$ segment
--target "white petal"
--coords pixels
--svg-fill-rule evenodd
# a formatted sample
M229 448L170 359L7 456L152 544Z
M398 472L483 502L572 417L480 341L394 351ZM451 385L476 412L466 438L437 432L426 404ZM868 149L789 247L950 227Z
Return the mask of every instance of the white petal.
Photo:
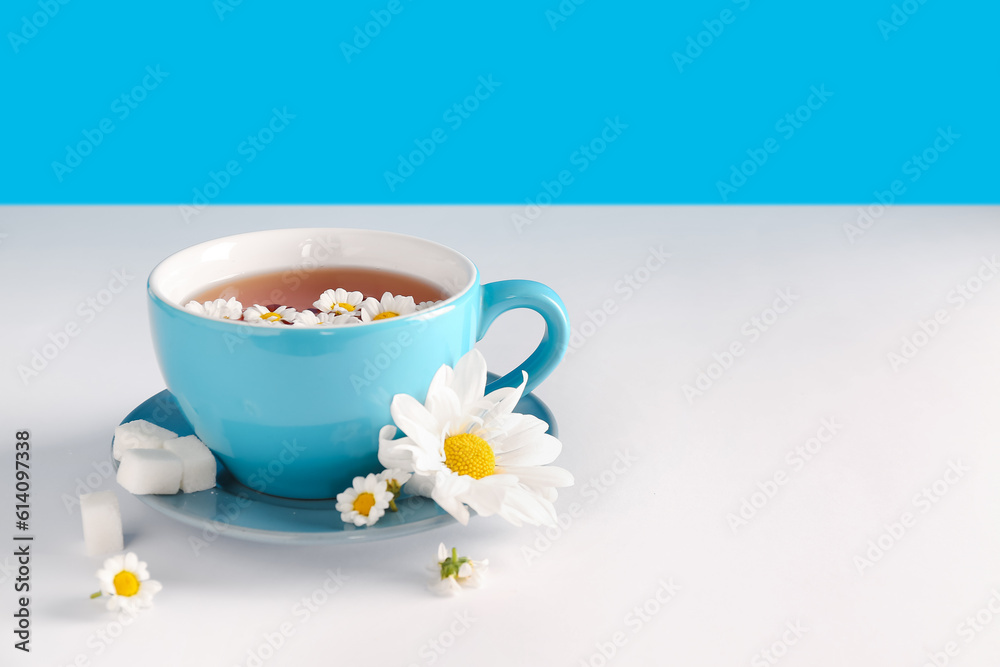
M460 476L439 473L434 480L434 486L431 492L431 498L443 509L464 525L468 525L469 515L468 509L457 497L464 494L468 489L468 477L464 481Z
M137 569L139 562L137 555L133 552L129 552L125 555L124 564L124 569L133 572Z
M561 442L553 436L546 434L539 434L531 436L519 436L514 438L513 447L507 438L496 438L489 442L494 449L497 464L505 467L514 466L538 466L550 463L557 458L562 448Z
M537 494L525 489L521 489L509 494L507 503L499 514L513 523L516 518L533 525L543 525L550 526L555 525L556 515L554 505Z
M490 428L493 421L501 419L511 414L522 396L527 380L527 373L523 372L522 382L518 387L512 388L501 388L494 391L485 397L487 401L493 403L493 407L488 410L482 417L484 428Z
M454 373L453 369L444 363L435 373L428 388L427 397L429 397L443 388L451 386Z
M433 418L440 429L445 425L461 429L469 417L463 413L459 397L450 387L443 387L434 392L429 392L424 405Z
M480 399L484 397L487 373L487 365L485 359L478 349L474 348L464 355L454 367L454 376L450 385L456 394L463 409L466 409Z
M433 475L415 475L405 484L403 489L407 495L413 495L425 497L430 497L435 485Z
M467 492L462 495L461 499L479 514L483 516L488 516L498 513L505 503L509 493L518 488L517 479L512 476L494 474L479 480L471 481Z
M428 589L439 595L447 596L454 595L461 592L461 588L452 576L444 579L440 579L440 574L437 577L432 579L428 584Z
M544 421L532 415L516 413L512 413L503 418L494 420L492 424L493 437L503 442L497 442L494 447L494 451L506 451L520 448L525 443L521 441L530 441L547 432L548 424ZM487 435L482 435L484 439L491 440Z
M516 476L520 482L530 487L568 487L574 484L573 475L565 469L555 466L505 466L501 467L503 473Z
M439 424L432 414L420 403L411 396L404 394L398 394L393 397L390 409L393 420L400 429L419 446L433 452L441 446L442 441Z
M398 440L394 439L397 432L397 428L391 425L385 425L379 432L379 442L378 457L381 464L387 468L395 468L407 470L411 470L412 455L405 450L399 449L398 446L404 440L409 440L404 438Z
M438 549L438 563L444 562L448 557L448 551L444 543L440 542Z

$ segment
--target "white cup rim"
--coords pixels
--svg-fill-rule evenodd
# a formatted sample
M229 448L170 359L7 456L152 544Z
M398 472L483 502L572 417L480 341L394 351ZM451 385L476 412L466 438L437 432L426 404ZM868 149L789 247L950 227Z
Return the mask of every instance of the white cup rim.
M322 266L338 266L336 261L318 259L312 254L317 246L329 252L329 246L316 239L325 234L328 244L331 237L347 243L363 238L368 242L386 250L385 262L380 267L377 262L350 263L349 257L340 266L360 266L380 268L416 275L419 271L402 269L395 265L400 261L399 249L403 246L421 246L416 253L407 253L414 265L423 265L429 272L439 271L435 276L417 275L446 291L448 297L430 309L395 318L401 320L435 312L458 300L478 283L478 270L474 263L458 251L437 242L408 234L359 228L304 227L261 230L221 237L196 244L173 253L157 264L150 273L147 284L149 293L162 303L190 316L236 326L252 326L240 321L215 320L195 314L184 307L190 296L211 285L241 275L287 270L292 272L294 265L293 255L297 252L298 262L310 257ZM448 266L462 269L464 274L457 288L443 284L442 273ZM329 331L331 327L266 327L273 331ZM247 264L266 257L256 272L246 270ZM204 278L213 272L206 265L217 271L218 276L210 281ZM264 244L255 251L248 249L248 243ZM348 250L348 256L357 256L360 252L355 248ZM236 249L241 251L240 257L233 256Z

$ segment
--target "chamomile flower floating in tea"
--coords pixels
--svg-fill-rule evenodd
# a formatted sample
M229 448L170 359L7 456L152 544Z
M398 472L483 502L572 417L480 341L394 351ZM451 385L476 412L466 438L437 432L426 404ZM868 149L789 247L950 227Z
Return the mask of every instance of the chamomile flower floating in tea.
M374 525L385 513L394 499L392 492L388 490L386 482L373 473L363 477L359 476L354 478L352 486L337 496L336 510L341 511L341 519L346 523L352 523L358 527Z
M359 291L355 291L349 292L341 287L336 289L329 289L322 293L318 300L314 302L314 306L321 311L325 313L334 313L339 315L351 313L355 313L359 308L364 299L364 295Z
M440 595L454 595L460 592L463 587L477 588L483 585L485 575L488 569L488 560L477 561L464 557L459 557L455 547L449 553L444 543L440 543L438 549L438 556L436 562L429 567L432 574L427 588Z
M109 558L105 561L102 569L97 572L101 590L90 597L108 596L107 609L111 611L121 610L131 614L142 608L152 606L152 597L163 588L159 582L150 579L146 563L138 560L136 554L130 553Z
M387 468L403 470L414 474L406 486L408 492L429 497L461 523L467 525L470 507L482 516L498 514L513 524L554 525L556 517L553 502L557 495L556 488L573 485L573 475L561 468L547 465L556 459L562 446L559 440L545 432L549 426L537 417L512 412L523 394L527 376L518 388L502 388L484 396L487 370L484 357L474 349L461 358L454 369L443 364L432 380L423 404L407 394L395 394L390 409L394 424L383 427L379 435L379 461ZM395 439L398 427L406 436Z
M339 315L332 312L328 313L321 313L317 315L320 325L339 326L347 326L361 324L360 318L353 314L343 314Z
M412 297L408 296L395 296L389 292L384 292L380 300L373 297L367 298L361 305L361 318L363 322L374 322L416 312L416 306Z
M296 309L284 306L278 306L273 310L259 304L255 304L244 311L243 316L244 321L251 324L278 325L284 322L292 323L296 314Z
M292 318L292 326L319 326L321 322L317 315L311 311L307 310L306 311L296 312Z
M434 301L425 301L420 303L416 305L416 311L419 312L433 307L442 301Z
M223 319L238 320L242 317L243 311L242 304L233 297L225 300L221 298L201 303L193 300L185 305L185 309L202 316L217 319Z

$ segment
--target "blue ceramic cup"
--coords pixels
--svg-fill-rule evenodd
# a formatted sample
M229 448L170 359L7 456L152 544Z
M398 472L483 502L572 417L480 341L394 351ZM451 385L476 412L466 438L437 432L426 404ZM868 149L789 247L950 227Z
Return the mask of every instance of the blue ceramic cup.
M512 308L527 308L538 312L545 321L545 333L536 350L515 370L492 383L486 390L519 384L524 370L529 374L528 391L550 374L566 352L570 330L566 310L558 296L546 285L521 279L481 284L476 266L462 254L433 242L401 234L353 229L285 229L248 233L201 243L170 256L152 271L148 283L153 342L165 381L196 433L240 482L255 490L277 496L302 499L331 498L349 486L353 477L382 469L377 459L378 430L391 422L390 403L395 393L407 393L422 401L432 377L442 364L453 365L480 340L495 317ZM413 275L440 287L449 298L429 310L367 324L336 327L260 326L203 317L183 309L192 296L215 284L260 273L282 272L277 296L306 271L335 266L372 268Z

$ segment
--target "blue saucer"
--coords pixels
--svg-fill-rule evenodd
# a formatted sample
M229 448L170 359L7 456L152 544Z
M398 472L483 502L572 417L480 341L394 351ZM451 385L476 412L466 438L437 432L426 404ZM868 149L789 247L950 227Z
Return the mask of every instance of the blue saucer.
M202 529L202 538L212 542L218 535L259 542L297 544L328 544L354 541L387 539L417 533L451 523L455 520L430 499L417 496L403 496L397 500L398 512L389 512L374 526L360 528L344 523L335 507L336 499L320 500L287 499L260 493L237 482L220 463L218 467L216 487L205 491L167 495L141 495L135 496L149 506L178 521ZM193 428L183 416L175 399L167 389L144 402L126 416L122 423L144 419L183 436L193 434ZM535 416L549 424L549 433L557 435L556 423L547 406L532 394L527 394L517 405L514 411ZM116 470L119 463L111 457ZM490 373L490 382L498 376Z

